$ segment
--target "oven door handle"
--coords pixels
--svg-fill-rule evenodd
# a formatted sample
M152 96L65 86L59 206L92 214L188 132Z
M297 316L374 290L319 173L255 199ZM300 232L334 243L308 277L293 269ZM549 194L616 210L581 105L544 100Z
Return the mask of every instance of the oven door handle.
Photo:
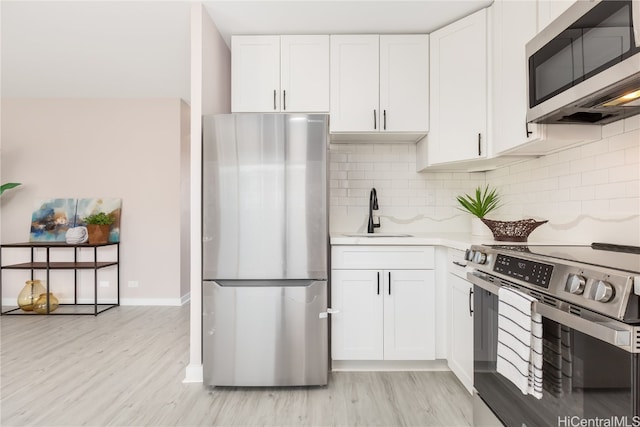
M631 335L633 327L619 322L611 321L609 325L592 320L586 320L578 316L557 309L539 302L534 302L534 311L538 313L542 316L573 329L577 330L585 334L631 352Z
M640 349L633 349L631 343L631 338L635 329L633 326L612 320L606 320L606 324L602 321L598 321L594 319L588 320L539 302L534 302L534 311L548 319L620 348L630 352L640 352ZM467 277L468 281L497 296L500 286L487 281L482 278L483 273L473 272L468 272Z

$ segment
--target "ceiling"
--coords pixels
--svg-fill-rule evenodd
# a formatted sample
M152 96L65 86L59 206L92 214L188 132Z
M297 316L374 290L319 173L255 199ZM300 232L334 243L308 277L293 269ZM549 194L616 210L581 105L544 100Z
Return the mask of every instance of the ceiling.
M190 31L190 1L50 1L18 1L4 0L0 2L1 88L3 97L179 97L189 101ZM203 1L204 6L228 44L232 34L336 34L359 33L428 33L490 4L493 0L339 1L308 1L304 0L272 1L227 0L223 1Z
M467 15L491 4L493 0L425 0L403 1L396 0L378 1L357 0L353 1L237 1L205 1L204 6L229 46L232 34L334 34L365 33L386 34L411 33L429 33Z

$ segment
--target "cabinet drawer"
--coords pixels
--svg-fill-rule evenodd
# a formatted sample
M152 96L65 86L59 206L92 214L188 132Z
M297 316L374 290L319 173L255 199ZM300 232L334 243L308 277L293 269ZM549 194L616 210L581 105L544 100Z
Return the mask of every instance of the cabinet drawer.
M447 268L448 272L460 277L466 280L466 266L467 262L465 259L465 252L460 250L448 248L448 257Z
M332 248L332 269L434 269L434 248L431 246L340 246Z

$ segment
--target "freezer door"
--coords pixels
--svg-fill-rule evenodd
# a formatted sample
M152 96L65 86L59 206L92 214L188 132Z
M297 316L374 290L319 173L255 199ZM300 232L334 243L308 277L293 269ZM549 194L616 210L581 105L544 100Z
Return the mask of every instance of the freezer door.
M285 114L232 114L203 117L203 280L238 279L327 279L328 246L326 173L327 115Z
M328 365L328 332L326 315L320 315L327 312L327 281L316 281L287 280L283 281L205 281L203 285L203 366L204 384L214 386L284 386L327 385Z

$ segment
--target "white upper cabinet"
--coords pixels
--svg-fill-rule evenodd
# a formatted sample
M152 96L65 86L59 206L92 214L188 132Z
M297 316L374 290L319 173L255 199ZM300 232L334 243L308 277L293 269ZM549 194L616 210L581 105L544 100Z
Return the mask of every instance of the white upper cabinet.
M527 60L524 46L541 28L540 21L536 20L537 13L541 8L548 12L541 17L546 23L551 15L553 20L573 2L569 1L523 1L495 0L490 9L492 16L492 99L492 149L491 155L500 156L504 154L534 156L544 155L570 146L601 139L601 127L592 125L572 124L535 124L526 122L527 101Z
M429 63L429 39L427 35L380 35L380 109L382 113L382 124L381 131L394 132L410 131L427 133L429 122L429 81L428 77Z
M300 36L232 36L232 112L327 112L329 108L329 35Z
M279 111L280 105L279 101L280 83L280 36L233 36L232 41L232 112L270 112Z
M424 158L417 160L418 164L424 166L484 158L486 156L487 136L487 11L483 9L475 13L438 30L430 34L430 130L427 138L426 163ZM423 156L425 152L419 149Z
M329 84L329 35L312 35L310 36L281 36L281 68L282 112L329 112Z
M527 78L525 45L537 32L536 14L537 6L537 1L513 1L495 0L490 9L492 16L492 45L493 49L492 86L493 98L492 133L494 154L500 154L522 144L538 139L538 129L536 125L527 123L526 119L527 105Z
M537 9L536 14L538 18L537 21L537 31L540 31L559 16L575 2L574 0L537 0Z
M330 127L332 132L369 132L378 131L379 95L379 35L340 35L331 37L331 73L331 90Z
M428 68L429 54L428 35L331 35L331 133L369 134L404 134L407 140L416 140L428 131L429 91Z

